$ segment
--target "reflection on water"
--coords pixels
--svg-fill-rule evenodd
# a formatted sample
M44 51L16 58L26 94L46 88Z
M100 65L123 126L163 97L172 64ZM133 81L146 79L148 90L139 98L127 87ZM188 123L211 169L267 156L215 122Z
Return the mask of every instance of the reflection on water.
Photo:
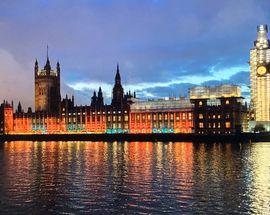
M257 213L261 214L270 212L270 143L228 144L165 143L139 142L124 143L116 142L111 143L103 142L6 142L0 146L0 213L11 214L17 212L37 214L42 213L127 213L137 212L142 213L178 212L187 213L191 212L196 213Z

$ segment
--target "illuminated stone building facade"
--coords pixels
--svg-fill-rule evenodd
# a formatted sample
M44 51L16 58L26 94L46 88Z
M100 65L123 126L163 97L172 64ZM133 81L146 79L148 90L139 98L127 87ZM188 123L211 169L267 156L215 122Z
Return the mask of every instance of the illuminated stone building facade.
M194 132L201 134L233 134L247 130L247 106L242 103L241 91L240 87L233 85L223 85L215 87L195 87L190 89L190 99L194 106L193 116L194 118Z
M44 69L39 70L37 60L35 64L35 110L33 113L30 107L27 111L23 110L20 101L15 111L14 105L4 101L0 108L0 133L15 134L37 133L40 134L45 133L49 134L54 133L153 133L219 133L224 134L235 133L243 129L245 107L241 104L241 93L240 88L236 86L226 85L214 88L200 87L190 89L190 99L164 99L143 101L136 98L136 94L130 92L124 93L121 81L119 66L117 66L111 104L104 104L103 93L101 87L96 91L93 92L93 96L89 99L89 105L80 106L74 105L74 96L60 99L60 66L58 62L55 71L51 69L49 58L47 56L47 61Z
M270 130L270 46L268 36L268 25L261 25L257 27L257 38L254 42L254 46L250 51L250 70L251 92L251 119L255 120L254 121L252 128L257 124L263 124L267 130Z
M191 133L193 125L193 109L192 105L189 100L185 99L171 99L167 100L162 99L158 100L140 101L132 104L130 108L130 132L133 133Z

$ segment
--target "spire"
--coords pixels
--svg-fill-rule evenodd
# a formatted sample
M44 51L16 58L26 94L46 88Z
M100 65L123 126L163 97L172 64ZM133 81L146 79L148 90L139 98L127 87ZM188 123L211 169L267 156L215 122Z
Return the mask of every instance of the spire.
M60 73L60 65L59 61L57 61L56 68L58 75L59 77Z
M49 57L48 50L49 49L47 44L47 61L49 61Z
M98 94L98 98L102 98L103 96L102 90L100 86L99 89Z
M36 76L38 72L38 62L36 57L34 69Z
M19 101L17 109L17 112L21 113L22 111L22 107L20 101Z
M91 107L96 107L97 100L96 91L95 92L94 90L93 95L91 98Z
M119 65L117 62L117 69L115 79L115 84L121 84L121 79L120 74Z
M48 48L48 44L47 47L47 55L46 66L45 64L44 70L46 70L46 74L49 75L51 70L51 68L49 59Z

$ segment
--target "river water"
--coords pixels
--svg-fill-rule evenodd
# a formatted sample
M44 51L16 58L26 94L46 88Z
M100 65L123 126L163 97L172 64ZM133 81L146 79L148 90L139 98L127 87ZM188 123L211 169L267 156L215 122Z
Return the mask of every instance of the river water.
M257 214L270 214L270 143L244 143L240 144L202 143L189 143L136 142L32 142L6 142L0 144L0 214L7 214L107 214L111 213L126 214L140 213L145 214L174 213L189 214L230 214L234 213Z

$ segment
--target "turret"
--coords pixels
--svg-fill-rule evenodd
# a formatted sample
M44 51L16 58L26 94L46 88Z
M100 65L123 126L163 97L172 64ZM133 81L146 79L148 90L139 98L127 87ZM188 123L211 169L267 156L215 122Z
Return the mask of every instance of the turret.
M59 76L60 74L60 64L58 60L56 66L57 75Z
M94 91L93 96L91 98L91 107L96 107L97 101L96 91Z
M51 67L48 53L48 45L47 47L47 58L45 66L44 67L45 72L46 70L46 75L50 75L51 69Z
M17 112L20 113L22 113L22 107L20 101L19 102L17 108Z
M120 75L119 64L117 64L117 68L115 78L115 82L112 94L112 104L111 102L112 106L113 106L117 108L121 108L123 105L124 92L123 88L121 84L121 79Z
M98 96L97 103L97 107L100 109L103 105L104 107L103 95L101 87L99 87Z
M36 58L34 70L35 71L35 75L39 74L38 73L38 68L39 70L38 63L37 59Z
M117 85L121 85L121 78L119 68L119 64L117 64L117 69L115 79L115 84Z

